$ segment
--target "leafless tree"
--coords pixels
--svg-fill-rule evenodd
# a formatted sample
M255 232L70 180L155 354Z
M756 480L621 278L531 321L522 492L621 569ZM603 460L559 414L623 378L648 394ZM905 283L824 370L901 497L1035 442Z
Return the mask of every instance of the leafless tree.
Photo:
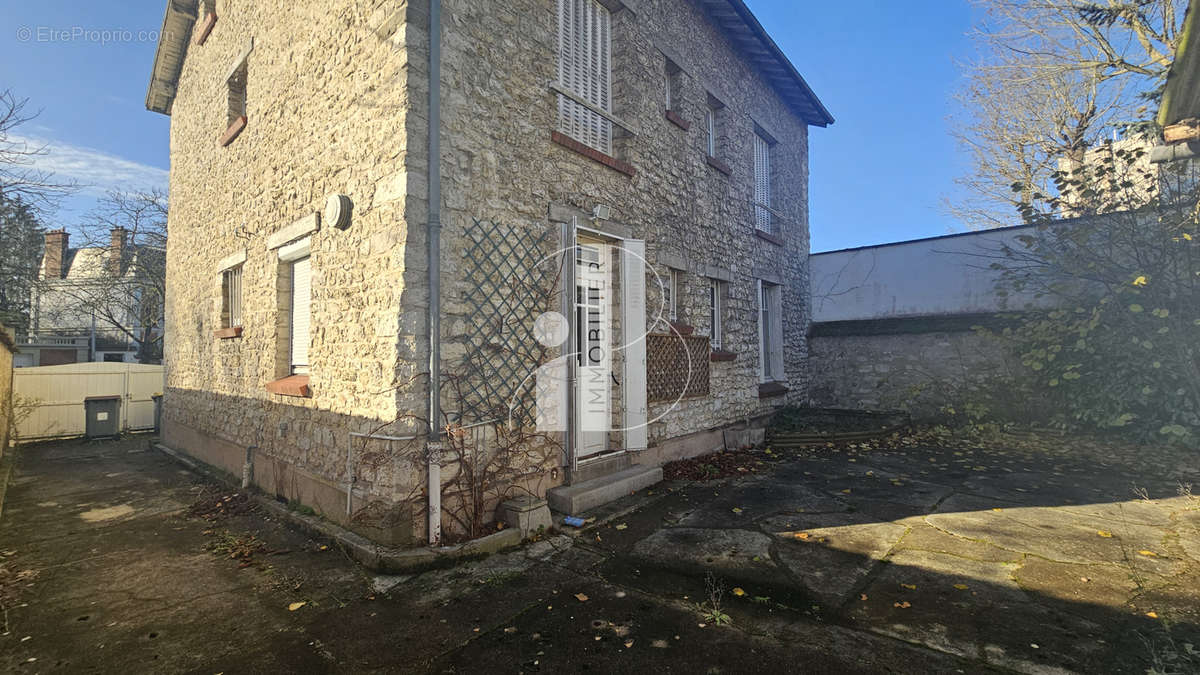
M73 316L93 314L98 325L115 332L136 345L141 362L157 361L161 354L162 331L165 291L165 252L167 233L166 227L168 206L166 193L157 187L144 191L112 191L100 200L97 207L77 229L83 240L83 247L106 249L103 268L77 278L46 282L46 291L59 295L55 305L58 311ZM119 228L123 229L125 238L120 258L113 259L112 231Z
M0 198L21 201L41 211L53 208L61 198L75 190L74 182L57 180L50 172L36 168L36 159L47 152L45 145L37 145L13 133L16 128L36 117L36 113L26 111L28 99L17 98L10 90L1 90L0 95Z
M1176 0L976 0L985 17L973 35L979 50L964 66L965 81L956 95L959 112L950 120L953 131L969 159L968 170L957 182L964 195L946 202L948 211L969 227L980 228L1017 224L1022 220L1019 209L1044 214L1053 210L1050 204L1035 198L1035 194L1055 195L1052 173L1060 169L1060 161L1082 161L1084 152L1118 130L1144 134L1149 111L1165 80L1179 37L1182 12L1176 12Z

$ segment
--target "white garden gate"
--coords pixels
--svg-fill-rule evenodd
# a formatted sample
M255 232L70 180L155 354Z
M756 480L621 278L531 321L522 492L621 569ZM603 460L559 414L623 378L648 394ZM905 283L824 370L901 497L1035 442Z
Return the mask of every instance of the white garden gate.
M120 432L150 430L155 427L155 406L153 396L163 391L165 368L161 365L107 362L90 362L63 365L19 368L13 370L13 390L17 421L14 438L19 442L53 438L81 436L85 433L85 399L92 397L120 397Z

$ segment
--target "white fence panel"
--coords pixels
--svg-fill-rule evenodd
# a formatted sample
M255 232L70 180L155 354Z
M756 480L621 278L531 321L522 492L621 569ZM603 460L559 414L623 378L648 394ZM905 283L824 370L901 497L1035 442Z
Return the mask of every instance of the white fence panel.
M163 392L165 368L161 365L93 362L14 369L13 390L18 417L15 439L22 441L83 435L85 431L85 398L101 396L120 396L121 431L151 430L154 425L154 406L152 395Z

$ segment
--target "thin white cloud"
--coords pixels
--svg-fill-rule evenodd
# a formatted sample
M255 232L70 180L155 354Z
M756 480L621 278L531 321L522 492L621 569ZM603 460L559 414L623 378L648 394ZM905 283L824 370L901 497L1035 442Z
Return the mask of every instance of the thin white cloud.
M154 187L166 188L168 174L166 170L132 161L98 150L57 141L29 136L10 136L11 141L27 143L30 148L45 148L45 153L32 158L32 168L53 173L57 180L72 180L78 183L81 193L101 196L114 189L139 190Z

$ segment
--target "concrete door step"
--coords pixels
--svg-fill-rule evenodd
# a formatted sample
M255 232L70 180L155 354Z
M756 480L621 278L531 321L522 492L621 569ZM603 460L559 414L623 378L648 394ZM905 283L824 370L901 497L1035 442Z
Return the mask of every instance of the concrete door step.
M620 471L571 485L553 488L547 492L547 499L551 508L557 512L576 515L662 481L663 475L661 467L645 467L638 464Z

